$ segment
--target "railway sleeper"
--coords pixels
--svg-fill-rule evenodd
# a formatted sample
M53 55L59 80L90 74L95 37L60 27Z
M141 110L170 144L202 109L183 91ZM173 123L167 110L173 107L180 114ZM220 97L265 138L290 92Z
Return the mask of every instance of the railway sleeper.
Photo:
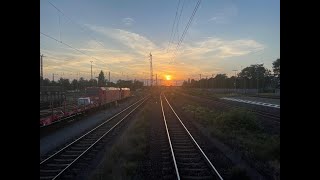
M62 163L57 164L49 163L51 164L46 164L47 166L56 167L65 167L69 165L70 164L60 164Z
M190 174L188 175L210 175L210 170L209 172L207 168L192 168L186 167L188 168L179 168L179 172L182 174L186 175Z
M57 173L61 171L61 169L40 169L40 173Z
M82 151L87 149L89 146L75 146L70 148L73 150L82 150Z
M67 150L64 152L69 153L76 154L80 154L84 151L71 150Z
M179 141L177 142L172 143L175 145L182 146L190 146L190 141L186 141L184 142Z
M176 152L175 156L176 155L178 157L190 157L199 156L199 153L193 152Z
M191 149L192 150L193 149L194 151L194 146L192 145L178 145L180 144L176 145L174 142L173 144L174 150L177 149Z
M192 149L176 148L174 150L175 153L194 153L195 151L192 147Z
M169 167L171 166L167 167L163 167L162 170L162 174L167 174L175 172L174 171L174 167Z
M176 156L177 161L178 163L181 162L196 162L197 163L202 161L201 157L182 157Z
M212 180L214 178L211 176L182 176L183 178L182 179L198 180L201 180L208 179Z
M67 162L68 163L73 161L75 159L52 159L56 162Z
M40 175L40 179L47 180L48 179L52 180L55 176L43 176L41 177Z
M161 178L166 179L168 179L173 180L171 179L176 179L176 175L174 174L166 174Z
M199 167L205 167L207 166L203 163L199 162L178 162L179 166L196 167L194 168Z
M74 154L63 154L59 156L66 157L78 157L80 155Z

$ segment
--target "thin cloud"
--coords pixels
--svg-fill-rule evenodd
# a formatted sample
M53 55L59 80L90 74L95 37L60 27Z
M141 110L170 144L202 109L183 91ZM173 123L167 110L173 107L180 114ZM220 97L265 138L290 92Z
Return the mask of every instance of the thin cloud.
M253 40L249 39L229 40L225 40L218 38L214 38L210 37L203 41L197 42L190 44L184 44L182 50L183 48L183 56L188 57L198 56L199 57L212 57L220 59L226 58L246 55L254 52L264 50L265 46Z
M138 54L143 55L141 54L146 55L146 52L151 51L153 51L159 48L152 41L145 37L139 34L120 29L114 29L97 26L88 25L88 27L92 30L102 34L109 38L113 39L125 46L133 50Z
M130 26L135 22L133 18L131 18L127 17L129 18L124 18L122 19L122 23L127 26Z
M94 60L94 68L99 67L104 71L109 70L114 73L117 72L122 72L133 73L147 71L149 70L149 59L148 55L151 50L153 57L153 64L154 72L158 72L158 75L168 73L174 73L175 78L182 79L186 77L186 71L189 74L196 74L201 71L216 73L222 68L222 65L218 65L223 61L227 61L229 59L227 58L244 56L254 52L263 51L266 46L252 39L245 39L227 40L216 37L207 37L198 41L193 41L186 43L182 43L176 59L174 63L169 64L173 56L173 52L165 53L167 43L165 42L156 44L144 35L120 29L105 28L105 27L91 25L87 25L88 28L96 32L106 39L112 39L113 42L117 44L116 47L112 44L104 44L111 48L110 49L106 49L98 45L94 42L89 40L85 47L80 48L92 56L106 63L104 63ZM60 56L70 57L70 59L59 66L58 61L52 62L53 67L46 69L48 73L50 71L54 72L60 68L69 68L83 70L87 71L90 67L90 59L86 56L82 54L75 54L71 49L70 52L61 53Z
M212 17L207 21L211 22L214 22L218 24L226 24L230 23L231 19L236 16L237 16L238 12L238 8L233 4L230 4L219 11Z

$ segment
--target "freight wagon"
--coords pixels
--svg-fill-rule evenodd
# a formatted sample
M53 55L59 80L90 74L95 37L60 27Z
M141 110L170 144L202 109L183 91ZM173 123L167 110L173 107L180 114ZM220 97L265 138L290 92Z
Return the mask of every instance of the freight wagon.
M129 88L102 87L88 87L84 96L84 97L79 98L76 105L72 106L67 106L70 108L66 108L66 105L56 109L59 109L59 113L55 112L51 114L48 110L47 113L41 113L40 111L40 126L44 126L49 125L55 122L80 114L84 113L90 110L98 108L109 103L124 99L130 96L131 95L130 90Z

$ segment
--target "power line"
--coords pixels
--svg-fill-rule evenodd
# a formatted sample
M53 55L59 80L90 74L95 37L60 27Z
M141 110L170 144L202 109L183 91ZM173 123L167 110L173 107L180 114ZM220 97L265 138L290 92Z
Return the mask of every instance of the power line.
M185 2L185 0L184 0L182 6L181 10L180 11L180 15L179 15L176 27L176 30L174 34L173 39L174 39L176 32L177 34L178 40L179 42L179 36L178 32L180 19L181 17Z
M75 50L83 54L88 56L89 57L101 62L104 64L106 63L98 59L83 52L76 48L72 47L72 46L65 43L61 41L60 41L53 37L44 33L40 32L41 34L47 37L56 41L69 47L73 49L74 50Z
M65 61L68 61L68 59L62 59L50 56L46 56L50 59L53 59Z
M81 24L76 22L73 20L63 12L63 11L53 4L48 0L48 3L52 6L64 16L70 21L75 24L79 26L82 30L82 31L87 32L88 36L94 40L96 42L102 46L109 55L109 51L107 51L108 49L99 41L88 32ZM96 60L101 62L107 66L110 66L108 67L112 68L112 66L96 58L86 54L75 48L74 48L67 44L63 42L62 43L61 36L61 31L60 34L60 41L52 37L49 37L50 36L43 33L42 34L52 39L65 45L71 48ZM122 68L128 69L127 67L123 67L122 65ZM60 24L60 18L59 20L59 26Z
M48 1L54 8L67 18L73 23L79 26L82 30L83 31L88 31L84 28L78 23L73 20L65 14L58 8L49 1ZM103 44L94 37L92 36L88 33L88 37L89 35L90 37L91 38L99 44L106 49L107 49Z
M181 44L181 43L183 40L187 31L189 28L193 20L193 18L201 2L201 0L198 0L197 4L193 12L193 13L190 18L187 25L186 26L186 27L182 35L178 44L177 43L176 52L175 50L173 61L174 59L176 54Z
M174 29L177 16L180 4L180 0L178 2L178 4L175 17L174 22L173 24L171 33L168 46L167 51L168 52L172 38L173 30Z
M191 16L181 37L179 42L178 43L176 47L176 49L174 53L174 56L172 61L174 61L176 54L181 44L181 43L183 40L187 31L189 28L193 20L193 18L201 2L201 0L198 0L198 1L192 15Z

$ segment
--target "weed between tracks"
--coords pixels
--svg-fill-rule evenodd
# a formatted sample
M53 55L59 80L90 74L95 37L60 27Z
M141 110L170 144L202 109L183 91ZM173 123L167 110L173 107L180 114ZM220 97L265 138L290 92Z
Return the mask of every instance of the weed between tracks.
M276 180L279 175L280 171L280 135L269 135L263 132L263 131L257 123L255 115L252 113L243 109L236 110L232 110L225 112L218 111L199 106L188 105L183 107L183 110L190 113L190 112L194 115L194 119L197 121L209 130L211 135L220 139L227 144L241 151L246 157L254 162L259 169L263 169L266 173L272 175Z
M136 173L139 163L142 161L146 151L146 146L147 140L145 132L149 125L149 121L146 120L146 116L148 109L145 109L137 118L133 123L119 139L113 146L109 154L105 158L104 162L100 165L100 169L94 174L92 180L109 179L132 179Z

